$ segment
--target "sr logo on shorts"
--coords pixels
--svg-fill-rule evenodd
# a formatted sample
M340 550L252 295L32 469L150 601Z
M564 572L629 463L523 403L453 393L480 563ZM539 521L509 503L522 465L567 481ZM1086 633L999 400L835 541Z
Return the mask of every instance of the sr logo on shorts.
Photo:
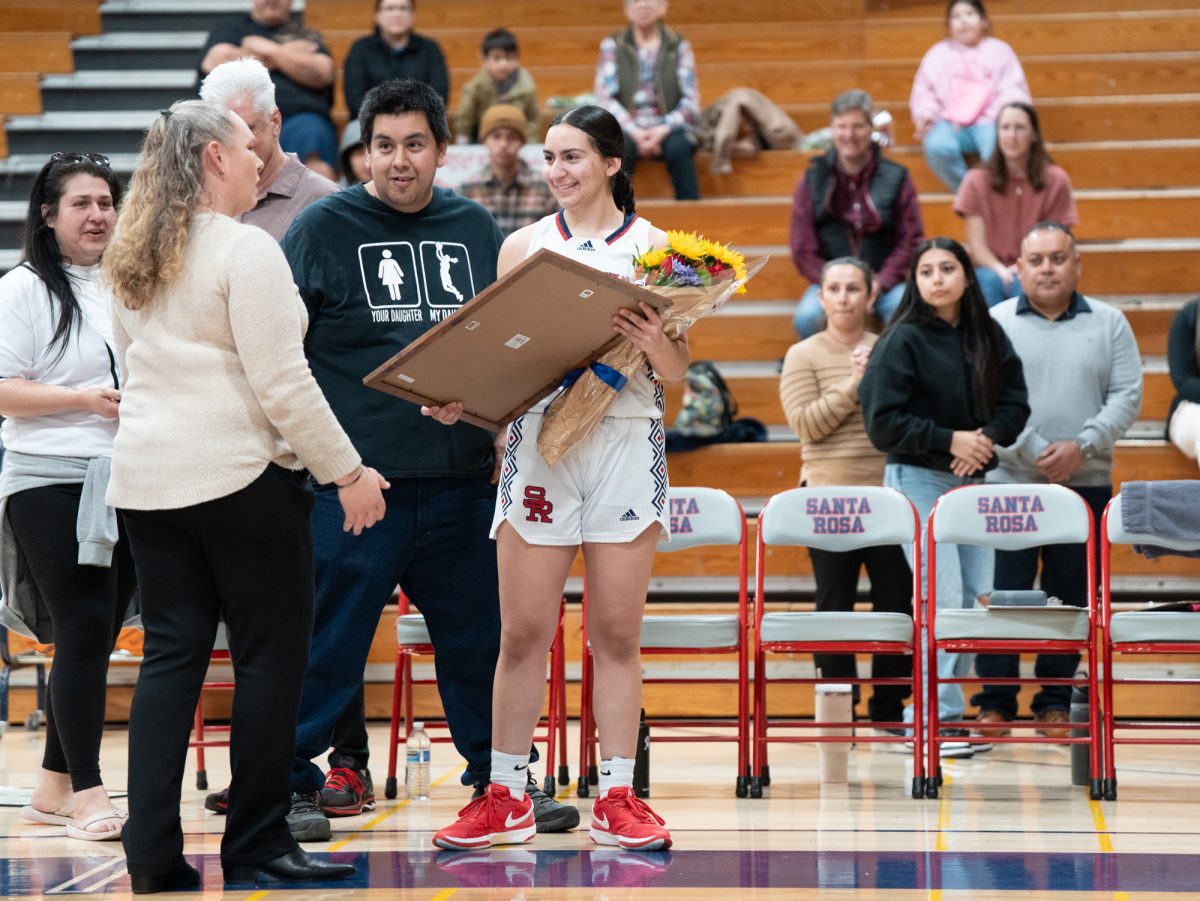
M524 494L523 506L529 511L526 520L532 522L554 523L550 515L553 511L554 507L553 503L547 500L545 488L540 486L526 486Z

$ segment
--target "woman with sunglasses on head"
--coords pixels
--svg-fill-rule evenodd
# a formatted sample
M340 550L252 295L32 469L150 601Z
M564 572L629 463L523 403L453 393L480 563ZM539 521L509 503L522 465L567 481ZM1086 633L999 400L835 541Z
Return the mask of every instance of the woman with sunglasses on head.
M99 278L99 263L113 229L121 188L105 157L98 154L55 153L35 177L25 223L22 263L0 279L0 412L5 453L0 479L0 585L4 600L3 622L10 628L56 646L46 699L47 732L42 767L30 804L21 811L23 820L64 826L69 837L88 841L120 839L125 815L110 802L99 769L108 661L136 582L122 521L104 500L119 409L121 373L112 353L111 293Z
M253 882L260 872L285 881L335 879L354 874L353 866L314 859L298 846L286 823L296 722L312 627L314 584L310 515L313 499L304 466L319 483L335 483L347 530L358 534L384 517L383 478L364 464L320 391L303 353L308 316L278 243L263 230L234 220L255 205L261 162L254 153L255 137L242 119L217 103L191 100L176 103L151 123L104 266L114 290L114 338L127 378L108 499L125 513L138 574L145 641L143 660L129 718L129 819L123 838L134 893L185 889L199 884L199 874L184 860L179 805L191 723L220 619L227 627L236 688L229 732L232 776L220 859L226 882Z
M1022 431L1030 412L1021 362L1004 332L990 315L965 248L952 239L936 236L917 248L902 300L871 355L859 389L867 432L874 446L887 454L883 483L907 496L919 512L923 536L934 504L941 495L963 485L980 483L985 472L996 466L995 445L1009 446ZM937 608L973 608L977 596L991 590L993 559L992 549L966 545L945 545L938 550ZM964 695L959 684L942 684L936 702L942 723L962 720ZM961 676L962 655L941 652L937 664L940 678ZM942 756L968 756L991 745L948 742L941 745ZM941 733L966 736L966 729L950 727ZM911 549L905 548L911 566Z

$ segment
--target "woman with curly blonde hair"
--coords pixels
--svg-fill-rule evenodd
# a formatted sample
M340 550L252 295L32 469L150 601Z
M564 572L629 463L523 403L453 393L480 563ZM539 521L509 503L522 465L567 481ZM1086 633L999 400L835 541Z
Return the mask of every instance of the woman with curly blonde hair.
M123 835L133 890L139 894L197 886L200 876L185 862L178 808L191 720L220 619L227 627L237 689L232 715L230 800L221 856L226 881L252 881L260 870L279 879L330 879L350 875L354 868L313 858L298 847L286 824L294 732L313 614L313 574L309 514L312 498L303 466L319 481L337 483L348 529L358 533L383 517L382 477L363 465L312 376L302 351L307 315L282 252L270 234L232 218L254 206L259 162L252 133L242 120L217 104L196 100L177 103L152 123L104 267L115 291L114 342L125 379L107 501L125 515L141 592L145 650L130 721L130 817Z

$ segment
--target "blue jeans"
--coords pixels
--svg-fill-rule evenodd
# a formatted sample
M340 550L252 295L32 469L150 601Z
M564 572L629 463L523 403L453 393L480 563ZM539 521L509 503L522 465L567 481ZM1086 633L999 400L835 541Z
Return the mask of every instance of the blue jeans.
M291 115L283 119L279 140L283 151L296 153L302 163L306 163L313 156L317 156L332 168L336 169L338 165L337 132L329 117L313 112L304 112Z
M344 516L334 489L317 490L312 519L316 590L315 622L300 707L291 784L292 791L317 791L325 784L322 770L312 761L330 749L334 725L362 687L364 667L384 607L397 583L424 615L434 648L438 689L456 749L467 761L471 781L487 782L490 769L492 683L499 650L500 628L496 550L489 533L495 502L495 488L484 478L392 479L392 488L384 492L387 507L385 519L356 537L342 530Z
M957 190L967 171L964 155L971 153L977 154L985 162L995 149L996 139L995 122L978 122L969 126L959 126L940 118L923 138L924 153L930 169L953 193Z
M1019 296L1021 292L1020 281L1014 276L1011 282L1006 287L1000 276L990 268L982 267L977 267L975 271L980 288L988 307L993 307L1007 299Z
M662 144L661 157L667 168L677 200L697 200L701 197L694 157L696 148L689 138L687 131L681 128L673 128ZM623 166L631 178L639 161L638 147L629 134L625 132L624 141Z
M824 315L818 296L819 286L810 284L800 300L794 313L793 326L801 341L823 329ZM890 289L880 292L875 304L875 310L886 326L904 294L905 283L901 282Z
M937 610L975 607L975 596L991 592L995 556L991 548L963 545L941 544L938 549ZM930 512L940 496L950 490L963 485L981 483L980 479L958 477L951 473L903 464L886 464L883 484L901 492L915 505L921 521L922 549L921 583L924 588L928 583L927 565L928 553L926 529ZM943 722L961 720L964 709L963 691L959 684L940 684L938 694L939 719ZM939 652L937 662L938 678L953 678L965 676L970 670L970 655ZM928 632L922 640L922 653L928 654ZM906 545L905 552L911 566L913 561L910 547ZM911 707L905 711L906 722L912 719Z

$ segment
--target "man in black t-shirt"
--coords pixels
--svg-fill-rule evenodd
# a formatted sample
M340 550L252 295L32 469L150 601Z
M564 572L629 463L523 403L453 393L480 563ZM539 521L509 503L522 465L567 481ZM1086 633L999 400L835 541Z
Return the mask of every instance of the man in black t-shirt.
M332 831L322 811L320 791L327 781L313 759L328 751L335 723L361 687L362 673L384 607L397 584L422 612L434 648L438 688L454 744L469 766L463 781L481 787L490 780L492 687L500 636L496 550L490 534L503 438L464 422L448 427L421 415L420 408L363 385L361 379L494 281L502 236L490 214L478 204L432 184L450 138L444 103L429 84L410 80L385 82L367 94L360 117L371 179L314 202L297 219L281 243L310 318L304 345L314 377L363 458L390 481L385 519L359 536L346 533L334 486L317 486L312 519L316 588L314 631L299 713L289 824L298 841L329 840ZM578 825L578 811L531 789L540 830L557 831ZM353 789L366 762L354 759L334 768L328 782Z
M291 0L254 0L251 13L220 20L208 35L198 68L197 93L200 80L220 64L246 56L255 57L266 65L276 86L276 103L283 117L280 143L285 151L296 153L305 164L331 180L336 179L337 137L330 115L333 100L334 62L319 33L305 28L291 18Z

